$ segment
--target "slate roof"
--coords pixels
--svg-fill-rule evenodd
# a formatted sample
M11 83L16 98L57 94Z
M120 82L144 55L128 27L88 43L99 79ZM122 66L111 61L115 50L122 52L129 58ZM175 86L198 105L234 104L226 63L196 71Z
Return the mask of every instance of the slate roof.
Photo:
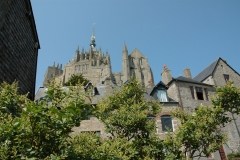
M193 79L188 78L181 76L180 76L176 78L171 79L173 80L169 82L168 86L174 81L179 81L184 82L197 84L204 85L213 86L211 85L197 81Z
M235 70L224 60L220 57L219 56L218 60L215 61L206 68L195 77L193 79L197 81L201 82L203 81L211 75L213 75L214 72L216 68L218 63L220 62L218 61L222 61L237 74L240 76L240 74Z
M212 75L218 63L221 58L219 58L219 59L215 61L206 68L196 76L193 78L195 81L201 82L211 75Z
M168 87L161 81L159 83L152 88L147 91L148 94L151 95L153 94L154 90L161 86L162 87L166 89L167 91Z

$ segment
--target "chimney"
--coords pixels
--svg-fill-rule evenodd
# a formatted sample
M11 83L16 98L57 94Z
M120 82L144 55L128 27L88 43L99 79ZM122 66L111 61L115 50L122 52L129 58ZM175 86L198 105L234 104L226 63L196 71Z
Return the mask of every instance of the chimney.
M184 69L184 77L192 79L191 72L189 68L185 68L187 69Z
M163 70L161 74L162 78L162 82L167 85L172 79L172 76L169 69L168 69L166 65L164 65Z

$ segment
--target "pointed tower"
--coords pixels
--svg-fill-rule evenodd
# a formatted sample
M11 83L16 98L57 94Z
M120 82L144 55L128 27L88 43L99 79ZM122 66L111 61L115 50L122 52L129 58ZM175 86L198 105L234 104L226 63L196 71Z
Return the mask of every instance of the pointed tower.
M76 51L76 62L80 61L80 54L79 45Z
M130 79L130 68L128 56L128 50L126 44L124 44L124 46L122 54L122 68L123 80L122 78L123 83Z

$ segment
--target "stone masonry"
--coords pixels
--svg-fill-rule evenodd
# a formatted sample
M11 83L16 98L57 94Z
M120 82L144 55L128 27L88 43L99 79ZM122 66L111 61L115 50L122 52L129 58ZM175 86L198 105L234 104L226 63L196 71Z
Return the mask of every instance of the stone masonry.
M82 74L86 79L90 80L93 85L96 86L102 84L104 84L106 80L110 80L114 85L120 86L134 76L144 87L150 88L154 85L152 72L147 60L138 49L134 49L134 50L129 56L128 51L126 44L124 46L122 53L122 73L113 73L111 66L110 56L107 52L105 53L100 50L96 48L95 36L92 34L90 42L90 47L87 51L83 49L80 52L79 48L76 50L75 57L66 64L63 69L58 67L53 66L49 67L45 75L44 82L43 86L46 87L49 81L54 80L62 85L64 85L70 78L73 74L77 75Z

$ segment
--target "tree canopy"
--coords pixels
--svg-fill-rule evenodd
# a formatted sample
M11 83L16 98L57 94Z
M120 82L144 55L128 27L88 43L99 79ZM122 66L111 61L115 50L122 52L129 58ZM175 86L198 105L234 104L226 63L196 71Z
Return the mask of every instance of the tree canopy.
M77 75L73 74L73 76L72 74L70 78L65 84L65 86L75 86L80 84L84 86L88 84L89 82L89 80L88 80L81 75L83 74Z
M226 135L221 131L221 127L226 125L233 120L228 113L239 114L240 90L235 87L231 84L217 89L216 95L211 106L199 106L196 111L192 113L188 113L182 110L177 110L173 112L173 116L177 118L181 123L177 130L166 135L165 139L161 139L155 132L155 120L153 117L161 111L161 107L158 102L146 99L145 91L139 83L135 80L131 80L120 89L116 90L111 96L104 98L96 107L86 103L85 96L82 85L70 86L64 89L52 82L46 92L46 96L40 100L35 102L29 100L26 95L18 95L17 83L9 84L4 83L0 85L0 159L77 159L97 160L114 159L124 160L143 159L147 160L154 159L164 159L173 160L207 156L216 151L226 142ZM104 123L108 137L101 137L93 133L85 132L73 137L68 136L71 132L72 127L79 125L82 120L86 119L90 115L94 115Z

